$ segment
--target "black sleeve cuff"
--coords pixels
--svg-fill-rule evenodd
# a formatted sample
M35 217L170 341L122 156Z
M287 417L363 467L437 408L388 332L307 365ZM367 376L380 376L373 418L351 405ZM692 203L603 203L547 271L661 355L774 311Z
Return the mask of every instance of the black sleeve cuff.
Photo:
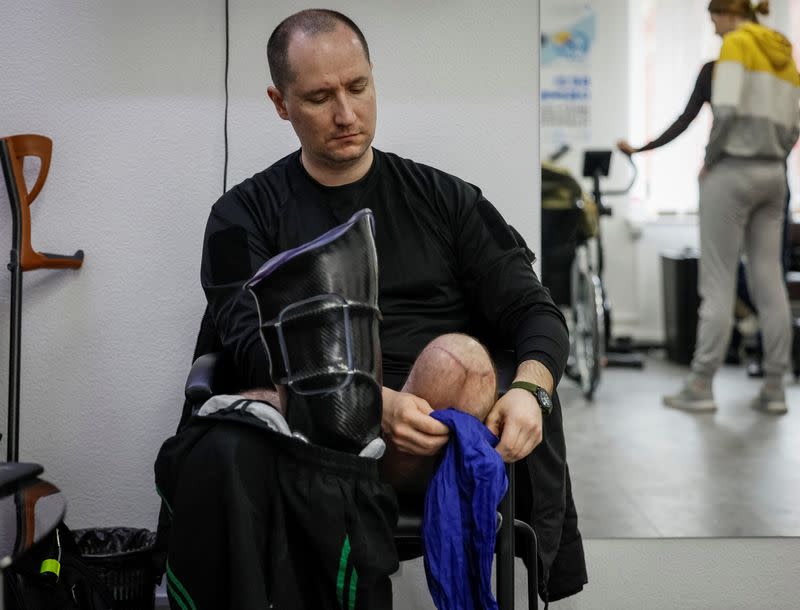
M534 360L542 363L552 375L555 388L558 384L566 366L569 353L569 337L565 321L559 310L553 306L557 312L533 312L526 316L520 324L516 334L516 357L518 363L528 360Z

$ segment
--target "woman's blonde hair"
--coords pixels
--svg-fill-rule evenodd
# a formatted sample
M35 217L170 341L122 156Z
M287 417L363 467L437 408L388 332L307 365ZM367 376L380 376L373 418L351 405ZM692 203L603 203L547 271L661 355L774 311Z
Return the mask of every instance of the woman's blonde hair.
M748 0L711 0L709 4L708 10L712 13L731 14L743 17L757 23L758 21L757 15L769 15L769 0L763 0L756 3L752 3Z

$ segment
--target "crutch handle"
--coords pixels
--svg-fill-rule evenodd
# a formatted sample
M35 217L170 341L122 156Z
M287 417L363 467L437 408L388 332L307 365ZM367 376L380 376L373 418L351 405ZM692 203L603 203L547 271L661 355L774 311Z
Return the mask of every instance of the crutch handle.
M76 269L81 267L84 259L84 254L83 250L78 250L72 255L37 252L32 250L27 256L23 253L21 264L24 271L35 269L62 269L69 268Z
M31 243L31 225L30 206L41 190L48 175L52 153L52 140L44 136L33 134L23 134L2 138L4 169L12 208L15 218L15 231L16 237L14 247L19 251L17 263L23 272L38 269L51 269L78 268L82 266L84 254L81 249L71 255L46 253L34 250ZM40 161L39 175L29 192L24 178L23 163L26 156L38 157Z

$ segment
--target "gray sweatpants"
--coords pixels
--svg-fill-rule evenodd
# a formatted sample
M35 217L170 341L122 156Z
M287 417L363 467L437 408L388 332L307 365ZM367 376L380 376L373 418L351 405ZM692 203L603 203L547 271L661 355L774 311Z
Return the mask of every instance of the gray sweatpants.
M790 310L781 264L781 246L786 193L785 165L781 162L726 158L715 165L700 183L699 213L700 217L700 256L698 288L701 299L696 346L691 366L693 373L711 377L722 364L731 334L738 262L742 251L748 256L745 267L749 291L757 310L764 348L763 367L766 376L782 376L788 368L792 336Z

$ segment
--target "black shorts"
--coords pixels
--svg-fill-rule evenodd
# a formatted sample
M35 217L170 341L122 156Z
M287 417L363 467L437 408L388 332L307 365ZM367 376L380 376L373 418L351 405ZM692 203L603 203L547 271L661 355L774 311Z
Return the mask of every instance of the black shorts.
M379 481L376 461L316 447L257 427L197 417L190 426L164 444L156 464L156 481L171 513L167 567L167 587L172 609L251 609L300 610L304 609L369 610L392 608L390 575L399 567L392 534L397 520L397 502L391 487Z

